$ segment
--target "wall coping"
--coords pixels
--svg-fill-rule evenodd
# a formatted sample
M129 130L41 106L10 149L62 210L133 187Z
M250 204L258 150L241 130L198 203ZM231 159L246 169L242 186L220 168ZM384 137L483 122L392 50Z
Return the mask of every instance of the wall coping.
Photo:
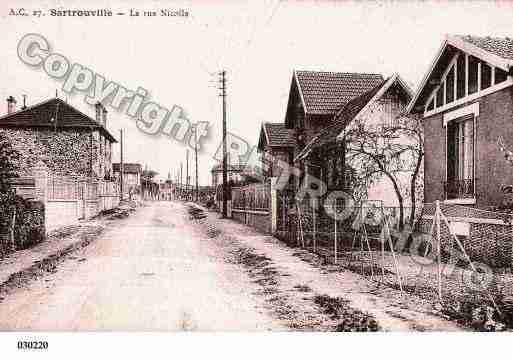
M268 211L264 211L250 210L236 209L232 209L232 212L248 213L252 214L261 215L268 215L271 213Z
M508 224L502 220L498 219L481 218L473 217L447 217L448 222L464 222L480 224L489 224L502 225L506 225L510 226ZM420 218L424 219L433 220L434 216L430 215L425 215Z

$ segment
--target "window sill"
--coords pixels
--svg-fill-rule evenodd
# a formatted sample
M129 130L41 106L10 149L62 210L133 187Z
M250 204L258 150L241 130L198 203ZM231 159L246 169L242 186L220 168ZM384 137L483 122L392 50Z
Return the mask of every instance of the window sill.
M474 198L463 198L459 199L454 199L444 200L443 203L446 204L450 204L469 205L476 204L476 199Z

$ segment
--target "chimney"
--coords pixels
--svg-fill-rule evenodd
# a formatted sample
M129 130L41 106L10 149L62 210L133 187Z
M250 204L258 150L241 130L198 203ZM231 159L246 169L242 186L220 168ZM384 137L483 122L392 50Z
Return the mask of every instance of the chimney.
M102 124L102 118L103 114L102 113L104 109L103 105L99 102L95 104L95 119L97 123Z
M105 128L106 128L107 116L108 111L102 106L103 107L102 116L102 123Z
M14 97L13 96L9 96L7 99L7 113L10 114L15 112L16 110L16 101Z
M26 102L27 95L24 94L23 97L23 107L22 105L21 110L23 110L27 109Z

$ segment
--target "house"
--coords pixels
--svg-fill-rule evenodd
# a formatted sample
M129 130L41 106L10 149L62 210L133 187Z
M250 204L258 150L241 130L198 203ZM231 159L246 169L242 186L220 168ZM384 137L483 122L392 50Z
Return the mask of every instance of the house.
M260 152L262 160L263 176L265 178L275 177L279 175L280 171L277 165L277 161L282 161L286 163L292 163L295 144L294 130L286 128L284 123L274 123L264 122L262 125L259 137L258 146L258 151Z
M123 163L123 192L128 194L139 193L141 185L141 180L142 168L141 164L135 163ZM118 182L120 181L121 165L120 163L113 163L113 170L114 176Z
M227 164L227 178L228 182L235 183L241 182L244 178L243 173L245 166L243 165L239 165ZM222 162L218 164L214 165L211 171L212 179L212 188L216 188L223 183L223 169Z
M355 126L365 126L367 132L382 138L390 137L395 144L404 144L408 139L393 133L393 129L399 127L399 116L409 103L413 95L409 87L397 73L372 89L353 99L341 108L336 114L332 125L322 130L310 140L296 158L296 162L303 162L307 173L314 176L324 182L328 192L342 190L354 196L354 173L361 170L354 166L363 165L360 161L351 161L347 158L348 154L349 139L346 138ZM392 182L383 175L366 184L363 195L360 199L381 201L385 207L398 207L398 202ZM401 174L397 179L402 186L408 188L411 173L406 172ZM356 134L364 133L356 131Z
M8 113L0 118L0 130L12 140L13 148L21 154L18 163L20 176L32 176L34 167L42 160L51 172L57 175L68 175L110 180L113 176L112 169L112 145L117 142L107 128L107 112L101 103L95 106L96 114L94 119L59 98L53 98L28 107L23 106L20 110L16 110L16 100L11 96L7 99L8 107Z
M175 193L175 185L172 180L170 175L172 174L168 173L168 177L165 181L161 181L159 185L159 199L162 200L172 200Z
M306 145L323 129L333 124L334 118L338 111L352 100L362 95L383 83L383 76L379 74L332 72L300 71L294 71L291 83L285 119L285 128L293 130L295 143L293 157L296 158ZM303 172L305 168L299 163L293 164ZM292 186L297 188L300 181L296 181Z
M500 205L504 195L501 190L502 186L511 184L513 179L513 169L505 160L497 143L501 137L506 147L513 147L513 70L513 39L503 38L451 35L443 41L408 108L408 113L422 116L425 135L425 175L424 194L426 203L432 203L438 200L445 204L453 204L482 209L488 209Z

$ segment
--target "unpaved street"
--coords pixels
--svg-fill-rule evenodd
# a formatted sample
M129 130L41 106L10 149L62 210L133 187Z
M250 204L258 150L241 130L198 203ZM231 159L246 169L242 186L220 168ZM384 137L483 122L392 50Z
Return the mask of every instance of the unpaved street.
M278 322L267 316L253 293L255 287L235 264L228 264L216 255L216 247L208 237L193 237L191 223L183 205L166 202L157 203L138 209L137 213L125 220L117 221L94 242L62 263L56 272L43 277L10 295L0 305L0 330L257 330L284 329Z
M194 218L190 212L191 206L173 202L154 202L137 210L131 217L111 222L100 236L87 247L71 254L55 270L34 280L25 288L17 288L0 302L0 330L242 330L247 331L278 330L461 330L455 324L431 313L431 305L414 298L400 297L398 292L389 288L377 289L356 273L317 265L315 257L300 249L289 248L272 237L263 235L230 220L221 220L216 212Z

